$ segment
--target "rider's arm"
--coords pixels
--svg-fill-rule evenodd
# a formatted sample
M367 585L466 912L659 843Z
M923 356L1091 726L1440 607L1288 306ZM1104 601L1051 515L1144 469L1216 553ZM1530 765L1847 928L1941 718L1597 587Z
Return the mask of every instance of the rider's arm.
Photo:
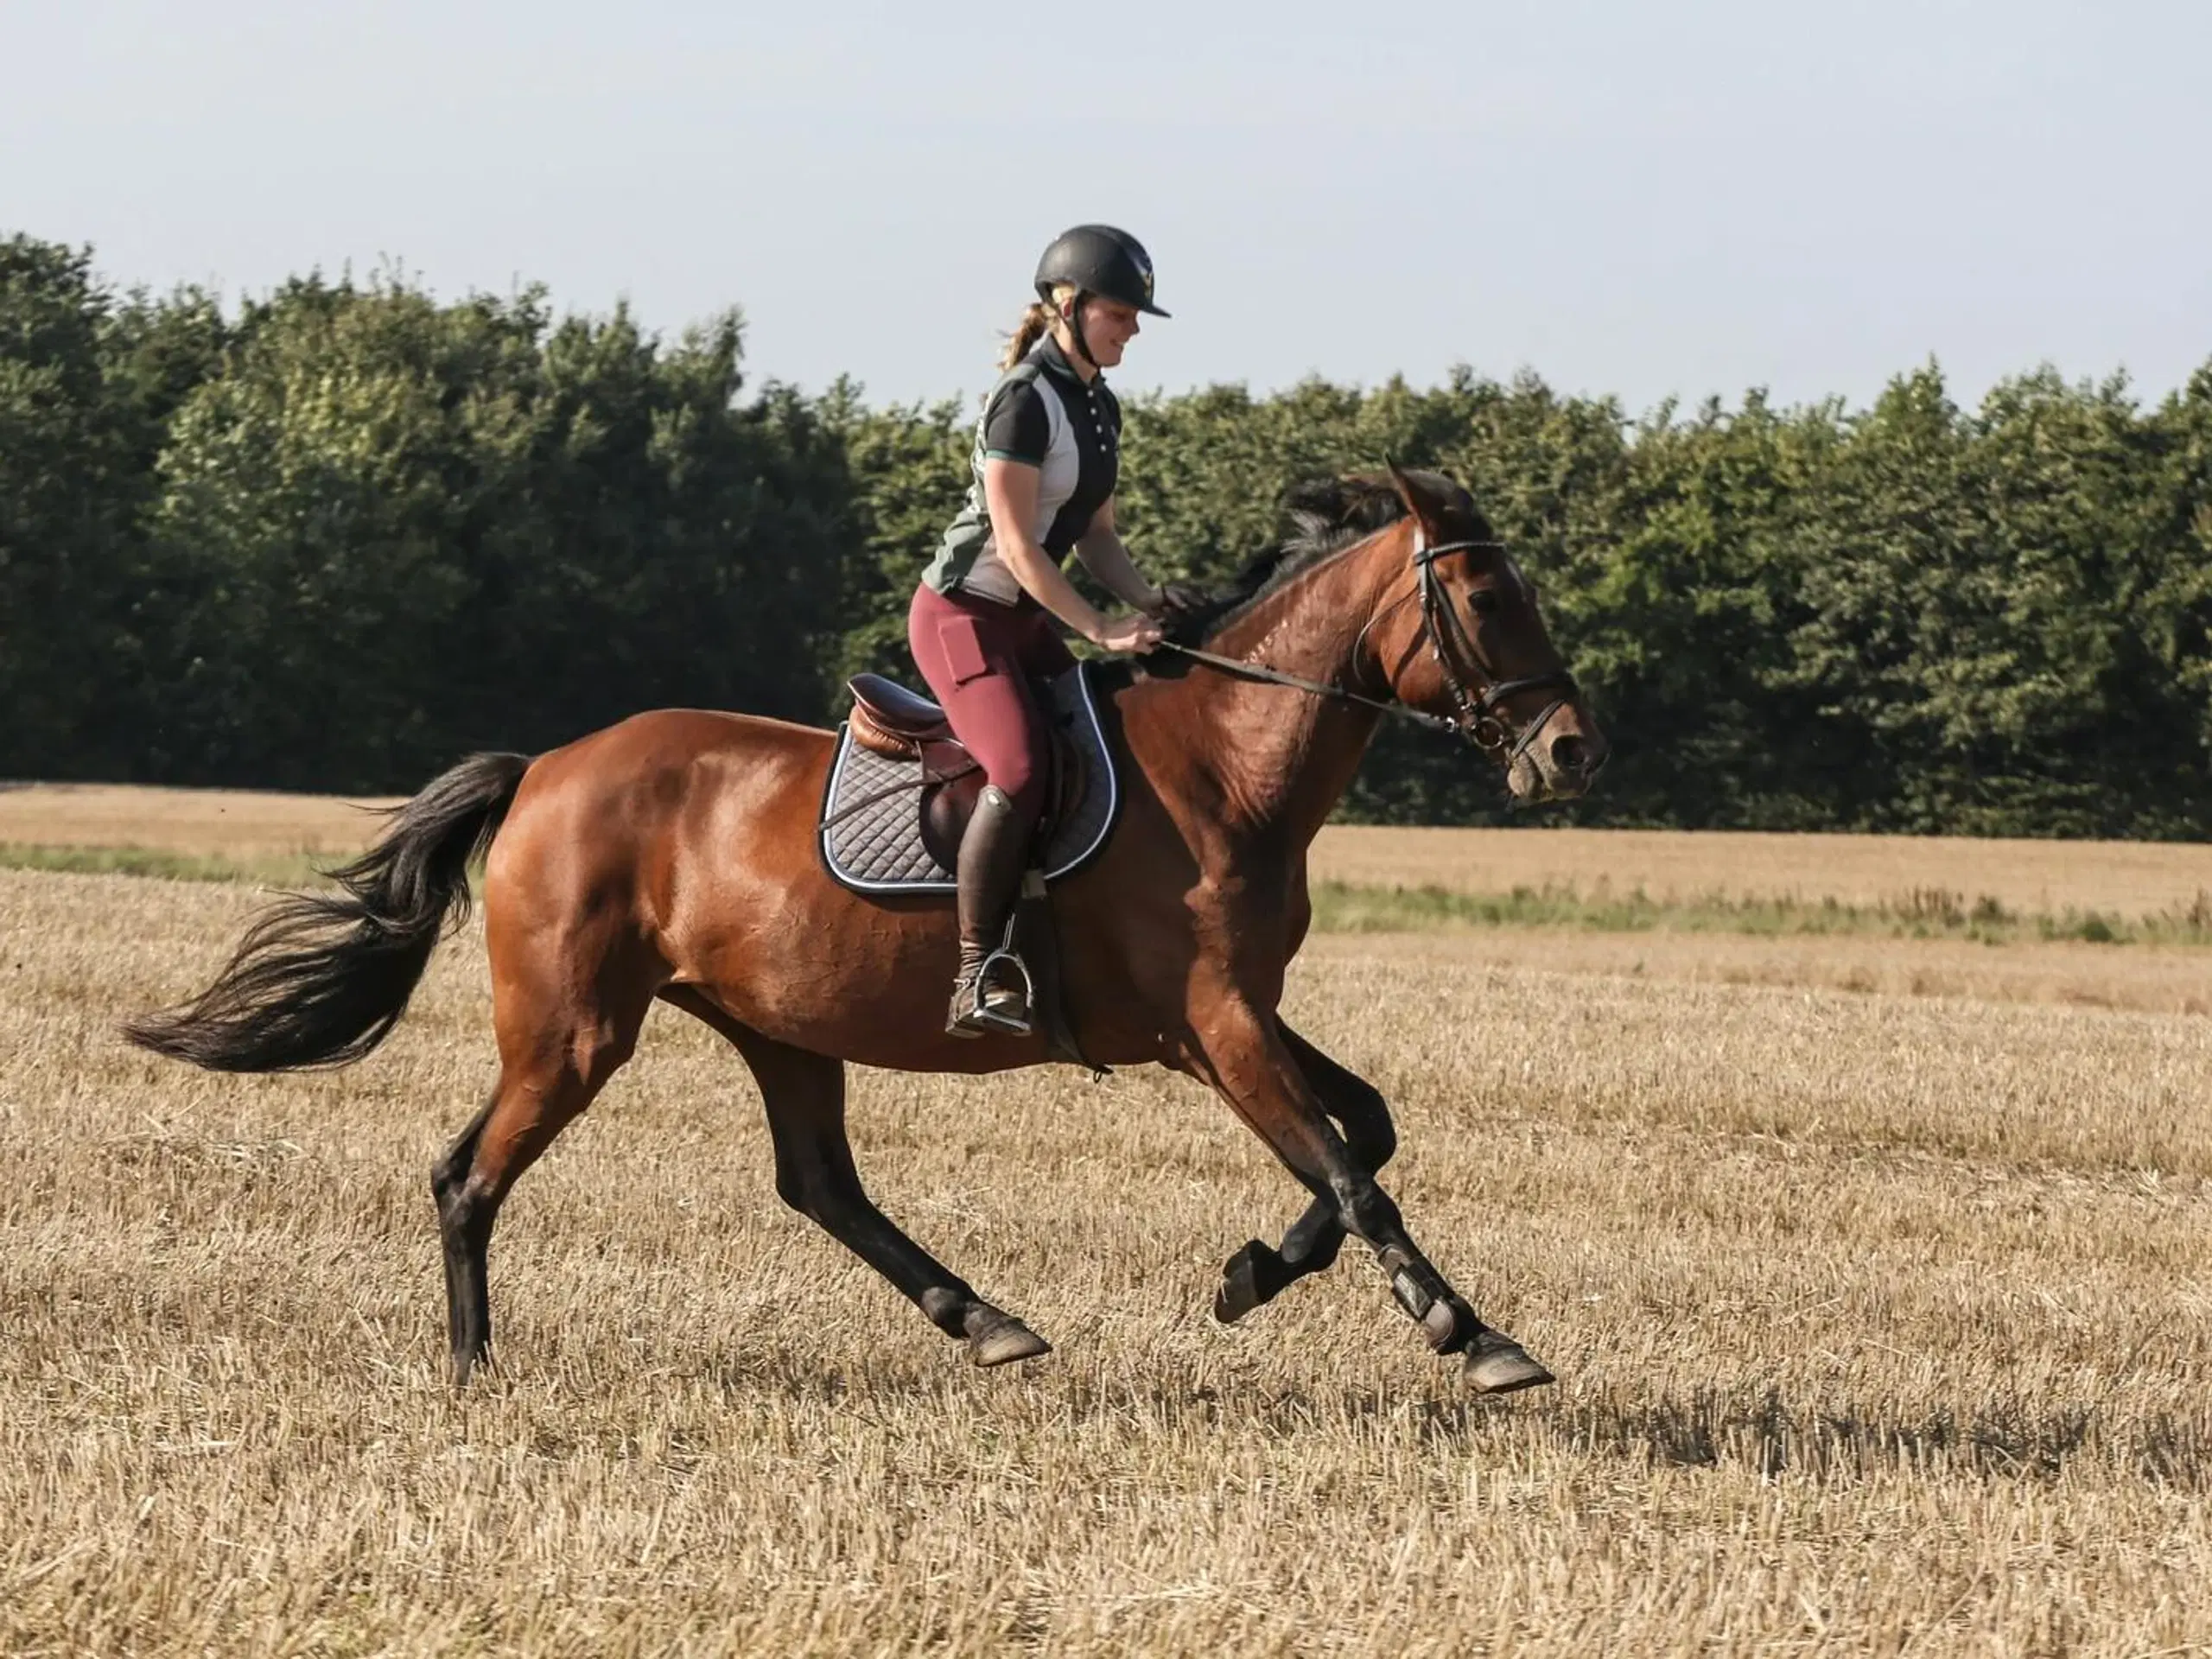
M986 503L992 522L994 543L999 556L1022 588L1045 608L1091 643L1111 652L1143 652L1158 643L1162 636L1160 624L1146 613L1110 620L1087 602L1027 528L1033 521L1039 468L994 456L986 459L984 472Z
M1163 596L1138 570L1117 532L1114 498L1109 496L1098 508L1074 548L1087 569L1122 601L1142 613L1155 613L1162 608Z

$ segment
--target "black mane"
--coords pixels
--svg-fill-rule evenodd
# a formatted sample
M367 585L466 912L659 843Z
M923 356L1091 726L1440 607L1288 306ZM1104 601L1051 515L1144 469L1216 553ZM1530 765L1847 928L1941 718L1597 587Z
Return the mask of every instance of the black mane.
M1406 517L1408 509L1387 474L1363 474L1311 480L1293 487L1284 501L1292 531L1279 545L1255 555L1202 606L1179 616L1168 636L1178 643L1198 645L1236 620L1251 607L1308 569ZM1463 489L1434 474L1414 475L1440 488L1477 524L1482 519ZM1484 538L1490 534L1486 523L1467 532Z

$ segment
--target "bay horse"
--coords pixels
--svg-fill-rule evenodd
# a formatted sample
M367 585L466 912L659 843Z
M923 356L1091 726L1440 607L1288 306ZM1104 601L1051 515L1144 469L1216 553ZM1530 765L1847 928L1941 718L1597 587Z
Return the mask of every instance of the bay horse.
M777 1192L874 1268L982 1366L1029 1358L1050 1345L933 1258L872 1203L856 1171L845 1127L844 1065L983 1074L1046 1062L1044 1035L959 1039L944 1031L942 992L954 966L957 928L949 898L861 896L824 871L814 830L836 738L828 731L742 714L665 709L639 715L543 755L475 754L429 784L330 889L284 896L250 929L218 979L190 1003L126 1025L130 1041L207 1068L254 1072L354 1062L399 1020L442 931L469 908L468 867L480 855L499 1063L497 1086L433 1166L456 1382L493 1355L486 1259L495 1216L515 1182L630 1057L656 999L693 1014L729 1040L757 1079L772 1137ZM1471 1388L1497 1393L1554 1380L1519 1344L1484 1323L1421 1253L1376 1178L1396 1139L1380 1092L1286 1025L1277 1012L1287 968L1310 925L1306 849L1350 782L1386 707L1448 729L1488 753L1520 802L1580 795L1607 747L1543 627L1534 589L1457 483L1395 467L1328 485L1303 537L1260 561L1152 656L1102 676L1126 777L1121 815L1101 855L1052 888L1068 1014L1083 1053L1102 1065L1156 1063L1205 1083L1264 1141L1312 1197L1278 1247L1249 1242L1225 1266L1214 1312L1233 1321L1333 1262L1348 1232L1371 1248L1398 1301L1440 1354L1464 1354Z

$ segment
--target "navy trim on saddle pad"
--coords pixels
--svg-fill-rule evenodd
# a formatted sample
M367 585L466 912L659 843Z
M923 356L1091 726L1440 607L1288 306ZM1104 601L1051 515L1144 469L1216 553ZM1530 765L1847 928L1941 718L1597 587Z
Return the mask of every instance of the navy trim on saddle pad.
M856 745L847 725L839 727L838 747L817 823L817 846L827 870L842 887L864 893L952 893L957 890L953 874L937 862L922 842L918 760L893 760ZM1082 753L1087 781L1084 801L1065 822L1054 826L1043 861L1048 882L1078 871L1101 850L1117 818L1120 802L1117 766L1097 709L1090 664L1079 664L1050 687L1049 713L1055 724L1067 730Z

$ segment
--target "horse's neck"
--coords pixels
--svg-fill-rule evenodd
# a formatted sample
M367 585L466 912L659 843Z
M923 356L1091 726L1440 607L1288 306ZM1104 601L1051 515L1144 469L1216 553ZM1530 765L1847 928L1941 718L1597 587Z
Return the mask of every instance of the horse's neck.
M1293 851L1308 844L1350 785L1378 722L1375 711L1286 687L1244 681L1209 667L1197 665L1177 681L1160 683L1194 748L1191 764L1211 785L1222 829L1239 841L1284 840ZM1323 684L1374 693L1377 677L1364 656L1363 629L1374 613L1388 579L1388 548L1379 543L1336 556L1294 577L1207 642L1209 652Z

